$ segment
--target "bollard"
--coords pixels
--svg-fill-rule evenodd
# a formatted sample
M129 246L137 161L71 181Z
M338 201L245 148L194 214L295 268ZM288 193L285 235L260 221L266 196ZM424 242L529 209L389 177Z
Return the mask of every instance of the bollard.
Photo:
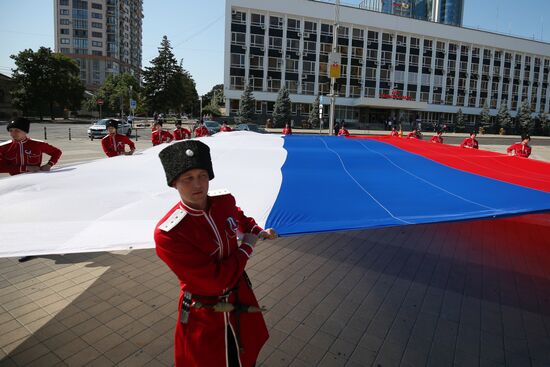
M43 127L44 131L44 140L47 140L47 130L46 126Z
M135 140L138 141L138 129L136 125L135 132Z
M69 141L73 140L71 138L71 128L68 129L69 133Z

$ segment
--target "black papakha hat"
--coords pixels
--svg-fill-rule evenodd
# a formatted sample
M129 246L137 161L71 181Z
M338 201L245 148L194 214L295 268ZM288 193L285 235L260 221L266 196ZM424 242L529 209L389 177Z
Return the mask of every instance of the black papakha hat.
M27 133L29 133L30 127L30 122L27 118L21 117L17 117L8 124L7 125L7 130L8 132L10 128L16 128L21 130Z
M172 186L173 181L180 175L192 169L205 169L208 173L210 181L214 178L214 174L212 164L209 147L200 141L196 140L188 140L176 143L169 146L164 149L158 154L165 171L168 186Z
M106 124L107 129L109 127L115 127L113 128L118 129L118 122L116 120L110 119Z

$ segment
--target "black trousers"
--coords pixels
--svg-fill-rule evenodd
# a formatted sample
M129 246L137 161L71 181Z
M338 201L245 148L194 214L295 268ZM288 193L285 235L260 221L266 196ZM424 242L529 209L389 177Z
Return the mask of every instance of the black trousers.
M239 367L238 351L237 348L236 342L230 328L229 327L227 331L228 349L228 367Z

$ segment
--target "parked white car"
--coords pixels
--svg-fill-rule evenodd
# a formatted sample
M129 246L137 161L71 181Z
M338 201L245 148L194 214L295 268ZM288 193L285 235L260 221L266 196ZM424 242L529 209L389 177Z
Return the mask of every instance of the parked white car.
M108 118L102 119L97 121L88 128L88 135L91 140L98 138L102 138L108 134L107 130L106 125L110 120L115 120L118 124L117 133L125 135L130 136L131 132L132 132L132 128L131 124L125 121L118 119L113 119Z

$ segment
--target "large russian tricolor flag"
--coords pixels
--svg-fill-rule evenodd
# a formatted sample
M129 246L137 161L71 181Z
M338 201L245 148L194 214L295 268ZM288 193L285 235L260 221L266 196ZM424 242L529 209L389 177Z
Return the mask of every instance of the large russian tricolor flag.
M348 138L320 136L282 136L233 131L201 139L210 146L216 178L211 183L211 190L226 188L234 195L246 214L255 218L261 226L276 228L281 235L297 234L492 218L550 211L550 164L481 150L475 151L449 146L389 137ZM0 257L14 256L146 248L154 246L152 236L154 225L179 198L175 190L166 186L164 173L157 155L165 146L156 146L137 155L98 160L44 173L14 176L0 181Z

